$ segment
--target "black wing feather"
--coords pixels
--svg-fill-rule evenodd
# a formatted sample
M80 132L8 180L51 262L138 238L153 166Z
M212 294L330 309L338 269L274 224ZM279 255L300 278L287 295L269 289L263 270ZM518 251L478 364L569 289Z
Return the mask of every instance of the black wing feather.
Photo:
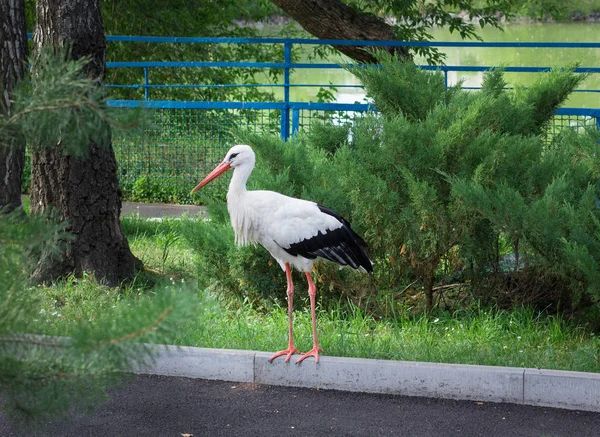
M333 230L329 230L324 233L319 231L317 235L313 237L293 244L288 248L282 247L288 254L295 256L301 256L311 260L320 257L344 266L348 265L355 269L362 267L368 272L373 272L372 262L367 253L368 248L366 242L350 228L350 223L334 211L321 205L317 205L320 211L337 219L343 226Z

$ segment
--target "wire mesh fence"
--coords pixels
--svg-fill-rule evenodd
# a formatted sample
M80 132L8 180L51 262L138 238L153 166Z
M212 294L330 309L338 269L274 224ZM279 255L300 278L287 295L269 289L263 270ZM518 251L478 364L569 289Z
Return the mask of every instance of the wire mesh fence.
M339 110L300 109L302 110L298 110L297 121L293 125L293 132L301 130L309 129L312 124L317 123L331 123L335 125L352 125L357 117L363 117L369 112L365 111Z
M236 130L275 135L280 135L282 110L274 109L158 109L153 112L153 123L143 129L115 132L113 144L119 165L120 184L126 199L140 201L189 203L193 201L190 191L200 180L221 161L226 152L236 141L235 134ZM332 123L338 125L352 125L356 117L365 117L367 111L337 110L324 110L316 109L295 109L291 116L292 134L308 129L315 123ZM576 112L572 114L558 113L548 128L546 137L548 141L565 128L576 129L597 126L598 116L582 115ZM219 178L205 189L213 195L225 195L229 178Z
M194 203L189 191L221 161L227 151L236 141L235 130L274 135L280 135L282 110L276 109L154 109L151 115L151 122L141 129L117 130L113 133L113 145L118 163L120 186L126 200L153 202L180 203ZM338 125L352 125L357 117L364 117L369 111L306 109L298 109L291 115L292 134L307 130L315 123L332 123ZM600 112L575 111L568 113L562 111L553 118L545 133L547 143L563 129L575 129L579 131L588 128L600 128ZM203 190L214 196L224 196L229 178L225 176L214 181ZM24 192L28 191L30 180L29 157L27 153L23 185Z
M600 120L596 117L585 115L559 114L553 118L552 123L548 126L546 140L549 141L564 129L574 129L580 132L584 129L598 127L598 123Z
M280 110L231 110L217 109L209 110L187 109L159 109L153 111L152 122L143 128L116 132L113 137L113 145L119 166L120 185L125 197L130 200L141 201L191 203L190 191L203 176L221 161L227 149L234 144L236 129L254 132L278 134L280 120ZM206 188L215 193L223 193L227 184L227 178L221 178Z

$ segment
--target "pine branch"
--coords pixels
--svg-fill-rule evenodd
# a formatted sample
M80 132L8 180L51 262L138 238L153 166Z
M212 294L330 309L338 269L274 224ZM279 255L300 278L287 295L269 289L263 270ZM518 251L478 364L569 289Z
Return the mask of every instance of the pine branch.
M15 114L7 120L10 123L15 123L22 119L26 116L35 112L54 111L64 109L73 108L78 109L86 103L80 100L75 102L71 102L67 100L65 104L57 104L44 106L40 106L28 108L21 111Z
M67 100L63 101L66 103L61 103L61 101L57 101L57 103L27 108L16 113L8 119L8 123L17 123L28 115L39 112L43 113L47 111L56 111L66 109L78 109L84 107L91 108L100 119L113 127L121 129L129 129L138 126L140 122L137 119L129 123L120 123L108 116L103 108L94 101L87 98L83 98L74 102Z
M83 155L87 153L90 140L98 144L104 144L110 141L110 128L121 129L130 129L140 125L142 110L113 110L106 105L107 91L101 84L86 75L87 60L65 61L66 56L49 51L45 51L33 60L31 71L35 72L28 79L21 81L12 94L12 115L0 116L0 142L23 136L31 151L43 147L53 147L60 143L62 149L69 155Z
M112 369L114 370L109 370L93 372L72 372L58 371L50 374L46 374L39 376L28 377L29 380L34 381L47 381L53 379L61 379L80 378L84 377L85 378L94 377L113 374L118 374L122 371Z
M44 241L40 238L34 238L21 240L11 239L4 239L0 238L0 244L9 245L15 245L30 246L40 241Z
M173 310L173 306L168 306L159 316L152 324L141 329L137 331L129 333L120 337L112 339L99 342L96 346L89 348L85 350L86 353L92 351L97 350L107 345L112 345L126 341L135 338L140 337L154 329L160 325L168 316Z
M46 336L28 335L23 336L6 336L0 337L0 342L13 343L19 343L39 346L50 347L59 347L63 348L68 346L67 341L59 342L54 342L44 341L40 339Z

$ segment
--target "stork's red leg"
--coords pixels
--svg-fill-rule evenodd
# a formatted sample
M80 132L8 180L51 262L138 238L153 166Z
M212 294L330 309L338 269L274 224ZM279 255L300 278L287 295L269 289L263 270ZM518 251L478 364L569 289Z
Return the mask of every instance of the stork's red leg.
M294 347L293 334L293 325L292 321L293 307L293 302L294 288L292 280L292 276L290 266L288 263L285 264L287 283L288 314L289 320L289 341L288 348L284 350L278 352L269 358L269 362L271 362L276 358L280 356L286 355L285 362L288 362L294 353L301 353Z
M311 356L315 357L315 362L318 363L319 359L319 352L322 352L322 350L319 346L318 341L316 323L316 315L315 311L316 299L316 287L309 272L306 272L306 275L309 287L309 294L311 309L311 313L313 336L313 348L308 352L301 357L296 363L297 364L301 363L302 361Z

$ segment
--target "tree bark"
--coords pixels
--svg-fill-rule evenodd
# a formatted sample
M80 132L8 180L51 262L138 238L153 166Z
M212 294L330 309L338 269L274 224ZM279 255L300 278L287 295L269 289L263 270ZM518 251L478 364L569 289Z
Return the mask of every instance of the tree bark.
M28 50L25 17L24 0L0 0L0 111L10 115L11 111L11 97L12 91L17 82L25 76L26 71ZM6 144L0 143L0 208L6 207L8 211L21 206L21 188L25 154L25 144L22 138L13 138Z
M141 264L132 254L120 227L121 194L118 183L116 158L109 138L106 144L89 143L86 156L67 156L60 144L45 145L39 152L32 153L32 173L31 206L32 213L51 213L61 221L68 223L67 230L76 238L63 251L61 257L44 256L33 274L33 279L39 282L46 282L73 273L78 275L85 271L92 272L97 279L112 286L132 277ZM37 20L33 41L38 50L45 46L60 46L69 45L72 58L89 57L88 74L99 81L104 79L106 44L99 6L99 0L38 0L36 8Z
M320 39L359 40L397 40L393 27L389 25L379 17L361 12L343 3L339 0L272 0L272 2L286 12L308 32ZM334 46L339 51L360 63L378 63L369 51L372 47ZM387 48L380 48L406 59L410 59L411 57L406 47Z

